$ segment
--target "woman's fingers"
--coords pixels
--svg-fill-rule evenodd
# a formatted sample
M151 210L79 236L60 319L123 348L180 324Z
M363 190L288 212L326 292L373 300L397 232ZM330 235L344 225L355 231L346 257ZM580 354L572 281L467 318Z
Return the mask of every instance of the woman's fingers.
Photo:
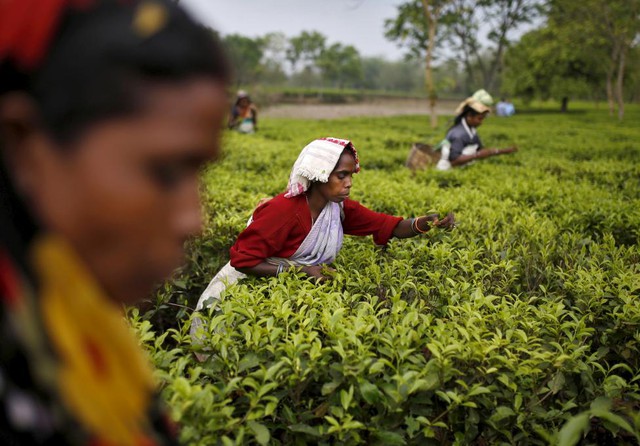
M307 275L313 278L318 282L323 282L331 279L332 277L329 275L325 275L325 271L328 274L335 272L334 269L325 265L310 265L312 266L307 266L302 269Z
M441 220L437 221L435 223L437 227L444 228L451 228L455 226L455 219L453 213L449 213L446 217Z

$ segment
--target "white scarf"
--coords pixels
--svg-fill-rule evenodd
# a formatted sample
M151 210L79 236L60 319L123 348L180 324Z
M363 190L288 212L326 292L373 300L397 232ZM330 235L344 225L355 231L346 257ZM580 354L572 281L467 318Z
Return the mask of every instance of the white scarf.
M316 139L303 148L292 168L285 196L287 198L293 197L307 191L312 181L327 182L329 177L339 160L342 153L347 145L352 148L356 163L356 174L360 169L359 162L356 150L349 140L326 137L327 138Z
M341 219L341 205L329 201L323 209L318 218L305 238L294 254L287 259L274 257L266 259L267 262L275 265L284 264L295 266L306 266L330 263L334 261L341 248L343 240L343 231ZM206 304L207 308L220 299L221 293L229 286L246 277L244 273L238 271L228 262L213 278L200 297L195 310L200 311Z

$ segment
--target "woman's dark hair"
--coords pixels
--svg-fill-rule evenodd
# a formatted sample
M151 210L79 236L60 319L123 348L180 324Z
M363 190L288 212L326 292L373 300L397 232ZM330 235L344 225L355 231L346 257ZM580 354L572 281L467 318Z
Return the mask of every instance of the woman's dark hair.
M475 116L480 114L482 113L478 112L468 105L465 105L461 113L456 116L453 121L453 123L449 129L449 130L454 127L458 125L462 122L463 121L461 120L467 116Z
M252 101L249 95L243 95L245 96L241 96L237 97L234 105L237 106L239 106L240 102L244 99L245 99L250 103L252 103Z
M70 140L96 121L133 112L141 106L141 88L148 82L178 82L194 76L208 76L227 83L230 77L230 67L223 47L214 32L199 25L172 0L123 1L119 0L86 0L83 7L66 6L48 42L44 55L35 68L25 69L11 57L0 58L0 95L13 90L25 91L36 100L43 126L56 139L62 142Z
M353 158L354 156L354 159L357 159L357 155L354 146L351 144L353 143L347 143L349 144L345 145L344 149L341 155L345 153L351 154Z

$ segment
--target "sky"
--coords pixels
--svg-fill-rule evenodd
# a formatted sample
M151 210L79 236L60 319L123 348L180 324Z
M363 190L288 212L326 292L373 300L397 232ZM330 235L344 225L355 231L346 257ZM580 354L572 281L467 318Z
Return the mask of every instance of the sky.
M270 32L283 32L287 38L297 36L303 31L317 31L326 36L328 45L336 43L354 46L362 56L368 57L379 56L391 61L401 59L405 51L384 37L384 20L396 16L397 6L402 0L180 0L180 4L198 21L216 30L223 35L238 34L251 38L260 37Z

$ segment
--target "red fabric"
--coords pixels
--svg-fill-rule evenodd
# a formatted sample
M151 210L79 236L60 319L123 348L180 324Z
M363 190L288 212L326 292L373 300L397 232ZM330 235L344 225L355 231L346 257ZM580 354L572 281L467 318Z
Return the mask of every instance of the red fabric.
M9 257L4 251L0 250L0 298L6 302L10 306L16 305L20 298L20 288L17 274Z
M300 195L290 198L285 198L284 194L280 194L257 208L254 212L252 224L241 233L230 250L231 265L235 268L243 268L255 266L269 257L280 257L287 258L294 254L311 229L311 215L304 195ZM353 200L347 199L344 203L344 212L343 229L345 234L350 235L362 236L373 235L375 243L379 245L387 244L396 226L403 218L375 212L370 210Z
M0 26L0 58L12 55L22 68L33 69L40 63L46 51L56 27L58 20L67 4L65 0L5 0L2 4Z
M67 8L71 7L84 11L93 5L94 0L0 0L0 59L12 56L22 69L32 70L38 67L47 51L50 44L53 39L61 17Z

